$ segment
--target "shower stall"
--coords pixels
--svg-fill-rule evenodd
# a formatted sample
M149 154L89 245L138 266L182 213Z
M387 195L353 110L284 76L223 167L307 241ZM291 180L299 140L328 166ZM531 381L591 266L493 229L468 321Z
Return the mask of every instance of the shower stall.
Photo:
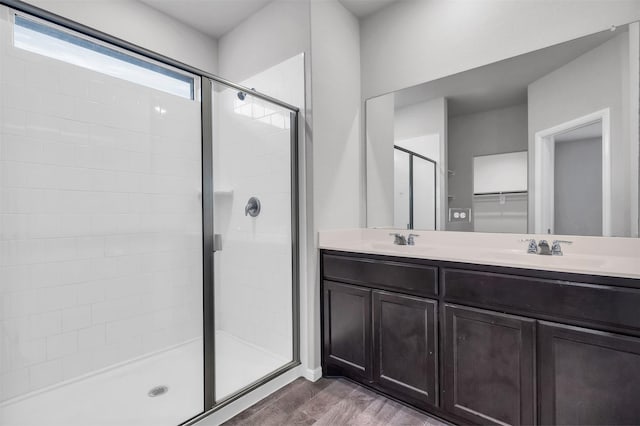
M298 334L297 108L259 93L64 20L19 2L2 2L0 12L0 425L177 425L235 399L299 363Z

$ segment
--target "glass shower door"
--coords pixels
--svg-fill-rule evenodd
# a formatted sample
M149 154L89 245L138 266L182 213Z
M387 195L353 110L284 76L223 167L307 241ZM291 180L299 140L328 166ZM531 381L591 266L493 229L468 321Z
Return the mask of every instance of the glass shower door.
M213 87L213 136L213 221L214 243L213 265L215 328L214 345L215 361L215 401L219 403L292 362L294 358L294 310L293 306L295 261L295 216L292 212L294 197L292 190L292 174L295 170L295 116L289 110L241 91L216 83Z

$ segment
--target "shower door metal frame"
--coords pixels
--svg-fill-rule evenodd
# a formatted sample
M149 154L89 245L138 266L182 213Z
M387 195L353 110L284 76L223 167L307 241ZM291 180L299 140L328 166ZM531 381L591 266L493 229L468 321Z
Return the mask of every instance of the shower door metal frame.
M291 215L292 291L292 324L293 348L291 361L267 375L240 389L227 398L216 403L215 392L215 326L210 326L204 330L204 351L210 359L205 364L205 405L211 409L183 424L188 425L193 424L217 410L238 399L285 372L300 365L299 288L299 206L298 127L299 109L280 105L290 111L290 149ZM238 88L203 76L201 84L202 96L202 152L203 224L203 288L205 324L214 325L215 318L214 239L214 211L215 207L213 169L213 84L219 84L232 88Z
M214 75L210 73L71 20L19 0L0 0L0 4L113 46L195 75L201 79L201 94L202 130L201 135L202 151L202 200L203 266L203 330L204 360L204 400L203 410L181 424L184 425L193 424L287 371L300 365L299 270L299 187L298 132L299 108L272 97ZM243 92L247 94L272 103L290 111L291 147L291 226L292 270L293 354L292 361L220 402L215 404L215 348L213 266L213 205L212 126L212 87L214 82Z

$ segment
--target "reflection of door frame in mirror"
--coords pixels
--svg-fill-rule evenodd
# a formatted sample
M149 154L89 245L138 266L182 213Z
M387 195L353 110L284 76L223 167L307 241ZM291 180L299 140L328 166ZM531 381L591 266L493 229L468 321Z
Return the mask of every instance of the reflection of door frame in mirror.
M414 172L414 157L417 157L422 160L432 163L434 167L434 223L433 230L437 230L438 204L438 187L439 183L438 176L438 165L437 161L417 153L401 146L394 144L393 149L409 154L409 220L408 229L414 229ZM394 218L394 224L395 222L395 216Z
M535 133L534 178L534 232L538 234L547 234L549 229L553 234L554 226L554 176L555 136L584 126L600 122L602 127L602 236L611 236L611 163L610 140L610 108L598 111Z

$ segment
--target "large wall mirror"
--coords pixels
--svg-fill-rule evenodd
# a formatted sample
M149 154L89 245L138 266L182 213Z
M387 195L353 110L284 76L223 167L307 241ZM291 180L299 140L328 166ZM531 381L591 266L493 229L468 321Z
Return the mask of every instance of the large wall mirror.
M488 65L366 100L366 147L367 225L371 227L391 227L412 229L638 237L638 192L639 36L638 23L633 23Z

